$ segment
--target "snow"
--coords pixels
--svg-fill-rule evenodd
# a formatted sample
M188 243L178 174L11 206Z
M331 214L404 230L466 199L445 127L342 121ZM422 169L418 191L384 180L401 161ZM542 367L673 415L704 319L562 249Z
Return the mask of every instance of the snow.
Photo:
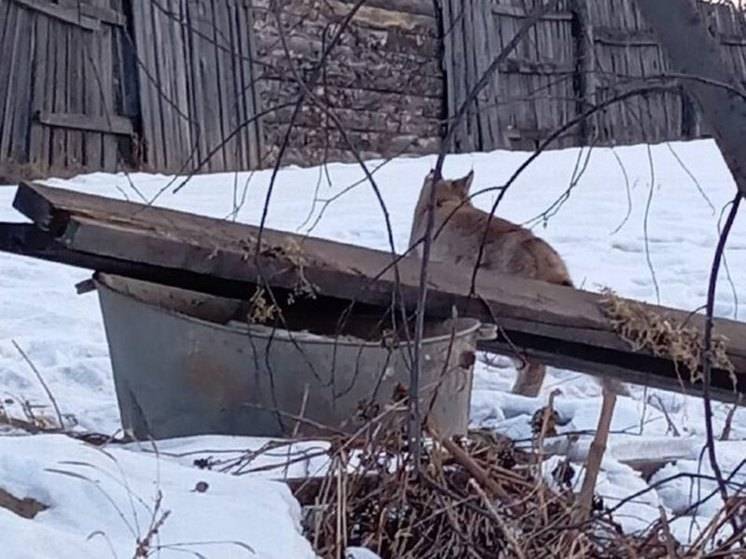
M172 461L113 447L102 450L61 435L0 436L0 485L17 497L31 497L51 507L32 520L26 520L0 508L0 523L4 537L3 557L43 557L70 558L133 557L138 540L143 540L152 524L169 511L150 547L161 557L182 557L186 552L211 557L258 557L284 559L290 557L314 557L310 545L300 533L300 508L285 484L246 477L231 476L184 466ZM206 490L197 492L198 484Z
M57 436L0 436L0 487L51 501L52 508L27 521L0 509L0 531L16 534L10 556L24 557L32 548L38 556L108 556L107 538L120 556L133 555L132 506L122 479L143 501L134 504L142 530L158 486L163 493L163 507L172 511L161 532L161 542L228 540L246 543L261 557L304 557L313 555L300 535L298 508L285 489L268 478L307 473L324 465L317 461L278 473L274 469L237 477L194 468L195 458L238 456L248 449L263 448L267 441L226 437L199 437L159 443L157 454L146 444L107 449L113 459L84 444ZM609 287L624 296L692 311L702 306L721 213L736 189L718 150L711 140L686 143L595 149L568 199L547 219L534 220L569 188L577 161L588 152L574 149L545 153L515 182L497 213L518 222L528 222L562 254L576 283L591 291ZM35 411L53 417L47 397L32 371L11 342L15 340L38 368L66 417L87 430L114 434L120 427L105 338L96 294L75 295L74 284L89 277L88 271L0 253L0 384L5 410L23 418L22 403L47 406ZM683 471L711 475L707 459L700 460L704 439L704 415L699 398L633 386L632 397L619 398L598 490L609 507L659 481L663 484L618 508L617 519L627 530L641 529L660 516L659 504L670 517L686 512L672 524L676 537L688 542L720 507L719 497L691 511L691 505L714 488L711 480L667 479ZM324 169L284 168L278 176L268 216L268 226L380 249L389 249L383 212L358 165L331 164ZM472 422L527 442L531 437L530 418L555 388L560 390L554 401L560 417L560 436L546 444L582 465L600 409L600 387L583 374L551 369L541 396L533 400L508 394L515 372L508 360L498 359L491 366L479 361L473 391ZM49 185L118 198L151 198L170 184L155 204L255 224L260 220L270 172L195 175L176 196L170 191L183 180L163 175L94 173L67 180L48 180ZM369 162L386 203L397 251L406 248L412 211L423 179L435 158L400 158L380 167L381 161ZM737 265L746 250L746 219L739 217L732 231L716 301L716 315L739 319L745 312L746 267ZM448 156L444 174L457 177L475 169L474 191L501 185L529 154L517 152ZM738 469L746 451L746 412L735 412L730 442L718 443L718 455L726 476ZM630 466L635 460L659 457L673 460L647 480ZM10 208L15 188L0 186L0 221L25 221ZM715 430L721 433L730 407L715 405ZM49 469L67 469L97 480L97 484L67 475L49 473ZM287 448L265 455L256 465L280 462ZM476 197L477 205L488 209L496 193ZM209 482L207 493L191 492L197 480ZM124 513L124 521L101 492L102 488ZM582 482L582 467L576 467L575 486ZM732 481L745 483L746 467ZM224 553L200 547L209 558ZM241 556L241 546L232 548L230 556ZM314 202L315 194L334 203ZM94 466L63 464L70 460ZM312 453L311 447L291 450Z

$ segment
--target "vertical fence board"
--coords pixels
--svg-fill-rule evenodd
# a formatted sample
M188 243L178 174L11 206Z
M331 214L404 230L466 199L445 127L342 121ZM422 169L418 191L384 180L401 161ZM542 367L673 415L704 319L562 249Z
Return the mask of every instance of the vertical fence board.
M31 92L32 113L38 113L49 110L48 99L51 85L50 74L50 41L45 40L36 45L33 63L33 81ZM30 136L29 161L34 168L42 169L46 167L49 154L49 131L36 120L32 118L30 125ZM35 22L36 26L36 37L48 38L49 28L48 18L38 17Z
M34 55L34 14L27 10L20 12L16 31L17 35L17 49L11 59L13 65L20 66L14 74L15 80L15 91L10 103L13 113L12 126L9 132L10 137L9 150L10 159L22 164L28 162L29 123L31 119L31 99L28 93L31 89L33 68L31 64L17 64L18 60L32 60ZM18 92L27 92L23 95L19 95Z

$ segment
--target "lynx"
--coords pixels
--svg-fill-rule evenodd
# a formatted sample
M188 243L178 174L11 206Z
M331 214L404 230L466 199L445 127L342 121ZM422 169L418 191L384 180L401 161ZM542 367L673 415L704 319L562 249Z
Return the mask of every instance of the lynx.
M433 240L431 251L431 260L451 264L470 274L475 265L488 221L489 225L480 266L481 278L485 277L484 271L490 271L572 287L573 283L566 266L559 254L546 242L533 234L530 230L495 216L489 221L489 214L473 206L468 195L474 176L473 171L463 178L451 180L442 179L436 180L433 171L426 177L415 209L409 244L411 248L426 232L428 204L434 187L434 232L440 232ZM513 393L533 397L537 396L542 386L546 371L544 364L528 359L519 369L516 381L512 389ZM627 394L626 388L611 379L601 380L603 388L618 394ZM418 255L422 256L422 243L417 248Z

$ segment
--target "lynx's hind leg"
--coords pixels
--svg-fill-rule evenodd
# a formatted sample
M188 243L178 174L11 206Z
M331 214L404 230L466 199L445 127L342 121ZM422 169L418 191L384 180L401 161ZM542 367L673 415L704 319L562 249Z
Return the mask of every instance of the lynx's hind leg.
M512 389L511 393L529 397L534 397L538 396L542 386L546 372L546 368L544 364L534 361L526 360L523 365L518 370L516 381Z
M610 392L618 396L630 396L631 394L627 385L615 379L607 377L602 377L598 379L598 381L604 391Z

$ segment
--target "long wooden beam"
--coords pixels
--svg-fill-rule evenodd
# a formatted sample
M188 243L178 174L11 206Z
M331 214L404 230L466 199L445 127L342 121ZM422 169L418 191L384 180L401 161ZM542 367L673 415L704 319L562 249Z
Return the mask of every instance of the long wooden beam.
M398 262L399 285L395 280L390 253L267 229L264 233L259 258L255 258L258 231L256 227L32 184L20 184L13 205L32 220L45 236L23 229L23 236L16 231L14 242L0 242L0 249L24 254L23 244L29 242L25 254L98 270L229 297L249 298L253 285L263 283L279 290L292 290L309 281L320 300L340 302L343 309L351 300L370 307L387 308L395 293L410 311L417 307L419 260L405 257ZM601 295L507 276L483 277L477 284L478 297L469 296L470 273L433 262L427 311L430 318L451 318L454 307L461 316L471 316L489 323L497 321L502 331L499 339L481 344L483 350L511 354L516 347L553 365L596 375L610 375L623 381L675 390L698 391L685 379L680 379L672 362L643 351L635 351L613 331L601 308ZM712 387L720 400L733 401L746 390L746 324L727 320L716 320L715 332L729 339L728 353L737 371L737 392L726 370L715 370ZM703 317L678 310L645 305L648 310L701 327Z

